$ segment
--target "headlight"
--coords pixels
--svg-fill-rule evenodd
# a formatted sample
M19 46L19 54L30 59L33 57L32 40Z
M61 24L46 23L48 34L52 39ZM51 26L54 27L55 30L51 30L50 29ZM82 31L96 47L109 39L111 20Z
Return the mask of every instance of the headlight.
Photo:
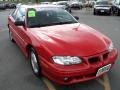
M113 42L112 44L111 42L108 48L109 51L112 51L114 48Z
M73 56L74 57L70 56L53 56L52 58L55 63L58 64L63 65L67 65L78 64L82 63L82 61L79 57Z
M102 9L110 9L110 7L105 7Z

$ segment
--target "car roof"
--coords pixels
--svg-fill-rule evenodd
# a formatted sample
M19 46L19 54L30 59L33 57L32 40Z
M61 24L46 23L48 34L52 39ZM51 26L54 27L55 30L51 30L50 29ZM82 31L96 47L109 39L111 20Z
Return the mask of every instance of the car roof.
M57 1L60 2L69 2L67 1Z
M97 0L99 1L95 1L98 2L110 2L107 0Z
M25 5L26 4L22 5L19 7L23 7L27 9L30 8L59 8L60 6L59 5L47 4L43 5L45 4L33 4Z

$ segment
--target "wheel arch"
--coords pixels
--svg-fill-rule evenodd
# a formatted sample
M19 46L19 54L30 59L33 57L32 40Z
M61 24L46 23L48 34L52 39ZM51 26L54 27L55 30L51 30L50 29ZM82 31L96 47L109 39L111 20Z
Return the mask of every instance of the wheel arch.
M32 44L28 44L26 47L27 58L30 58L30 49L33 48L34 48Z

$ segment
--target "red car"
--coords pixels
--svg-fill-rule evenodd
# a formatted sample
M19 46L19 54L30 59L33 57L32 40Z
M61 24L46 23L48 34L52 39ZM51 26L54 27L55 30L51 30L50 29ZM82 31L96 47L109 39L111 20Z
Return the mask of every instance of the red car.
M68 85L81 82L86 81L97 78L98 77L109 71L115 62L116 59L118 55L117 51L113 46L113 44L111 40L107 37L101 33L90 27L84 24L82 24L77 21L78 17L74 17L66 11L57 7L54 5L22 5L16 9L13 13L9 15L8 20L9 35L11 40L11 41L16 42L18 46L19 46L26 57L28 57L31 63L32 69L35 75L41 77L39 76L43 75L52 81L57 82L55 83L61 84Z

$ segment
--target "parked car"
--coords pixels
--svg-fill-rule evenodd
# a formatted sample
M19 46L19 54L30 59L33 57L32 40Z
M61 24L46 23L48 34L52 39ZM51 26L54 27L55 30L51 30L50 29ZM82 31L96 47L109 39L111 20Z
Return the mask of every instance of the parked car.
M85 4L83 5L86 7L90 7L91 8L95 5L96 1L94 0L86 0Z
M16 42L26 57L28 57L31 63L31 66L33 71L35 75L39 77L43 75L56 83L61 84L68 85L81 82L86 81L97 78L101 76L110 70L114 64L118 55L117 49L114 46L112 42L109 38L98 31L90 27L89 26L78 22L76 19L79 19L76 15L74 19L74 17L64 9L56 8L56 5L21 5L21 6L8 16L8 21L9 35L10 39L12 42Z
M18 3L16 6L16 8L19 8L22 4L23 3Z
M114 4L112 6L112 10L113 14L118 14L116 15L120 16L120 0L114 0L112 4Z
M42 2L39 4L51 4L51 2Z
M83 3L78 0L69 0L68 2L70 7L72 8L76 8L81 9L83 8Z
M55 5L59 5L64 7L64 9L71 13L72 11L71 12L71 7L69 6L68 1L57 1L59 2L54 2L51 4Z
M6 8L5 4L1 3L0 4L0 10L5 10Z
M103 1L97 1L95 5L94 4L94 9L93 13L94 15L102 13L102 14L106 14L110 15L111 13L111 7L112 5L108 2L110 1L106 1L102 0Z
M9 3L5 3L5 7L8 8L9 8Z
M8 8L11 9L15 9L16 8L16 4L14 3L9 3L9 4Z

